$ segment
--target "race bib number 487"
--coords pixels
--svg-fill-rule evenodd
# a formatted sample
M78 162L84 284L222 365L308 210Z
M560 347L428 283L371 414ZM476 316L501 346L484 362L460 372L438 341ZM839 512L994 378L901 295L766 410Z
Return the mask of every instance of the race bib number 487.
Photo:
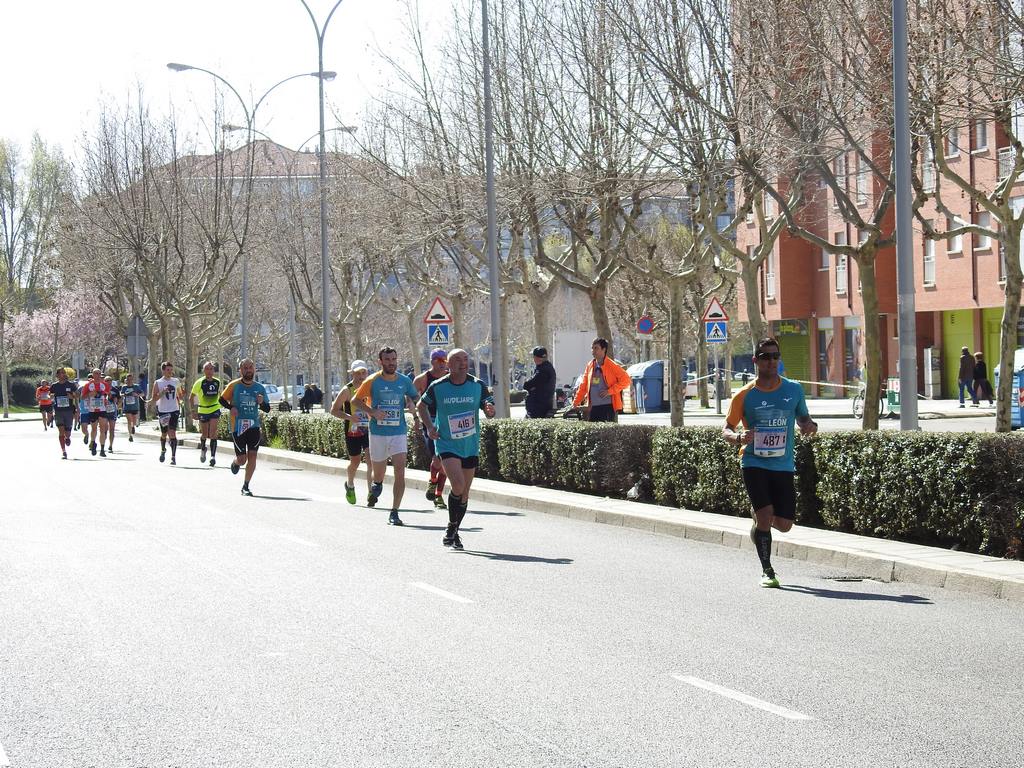
M785 456L788 435L786 427L755 428L753 446L755 456L770 458Z

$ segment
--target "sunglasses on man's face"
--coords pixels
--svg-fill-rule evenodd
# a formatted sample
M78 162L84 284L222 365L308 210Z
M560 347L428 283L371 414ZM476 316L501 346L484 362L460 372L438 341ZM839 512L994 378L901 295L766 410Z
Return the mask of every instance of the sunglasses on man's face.
M778 360L781 358L781 354L778 352L761 352L756 354L756 358L763 361L772 360Z

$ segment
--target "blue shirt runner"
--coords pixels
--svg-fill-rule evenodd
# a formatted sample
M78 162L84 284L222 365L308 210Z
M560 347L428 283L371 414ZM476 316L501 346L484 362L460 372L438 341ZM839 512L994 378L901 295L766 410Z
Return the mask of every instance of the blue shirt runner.
M432 414L440 438L434 441L437 454L451 453L462 458L478 456L480 438L479 413L486 403L493 403L491 392L484 382L469 374L462 384L456 385L450 381L450 376L446 376L431 383L421 398Z

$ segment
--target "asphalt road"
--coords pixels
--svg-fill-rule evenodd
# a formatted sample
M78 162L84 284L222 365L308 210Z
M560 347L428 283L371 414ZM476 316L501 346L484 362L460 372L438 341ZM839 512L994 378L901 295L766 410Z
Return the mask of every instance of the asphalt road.
M195 451L181 451L178 467L158 463L155 443L117 441L112 458L92 458L77 438L65 463L52 436L30 421L0 429L0 461L5 486L0 521L0 764L18 768L230 766L1019 766L1021 762L1022 605L909 585L850 580L856 575L784 559L775 562L786 589L762 591L751 552L470 502L461 554L440 546L445 517L414 492L404 505L405 529L385 526L390 490L375 510L343 503L340 479L264 463L251 484L258 498L242 498L223 451L218 468L200 467Z

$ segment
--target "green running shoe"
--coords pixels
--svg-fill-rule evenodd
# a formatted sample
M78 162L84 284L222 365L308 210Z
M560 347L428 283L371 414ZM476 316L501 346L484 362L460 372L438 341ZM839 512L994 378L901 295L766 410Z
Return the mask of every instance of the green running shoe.
M780 588L780 583L773 569L768 569L763 572L760 582L760 586L764 588Z
M356 493L354 486L349 486L346 482L345 486L346 494L346 499L349 504L356 504L357 500Z

